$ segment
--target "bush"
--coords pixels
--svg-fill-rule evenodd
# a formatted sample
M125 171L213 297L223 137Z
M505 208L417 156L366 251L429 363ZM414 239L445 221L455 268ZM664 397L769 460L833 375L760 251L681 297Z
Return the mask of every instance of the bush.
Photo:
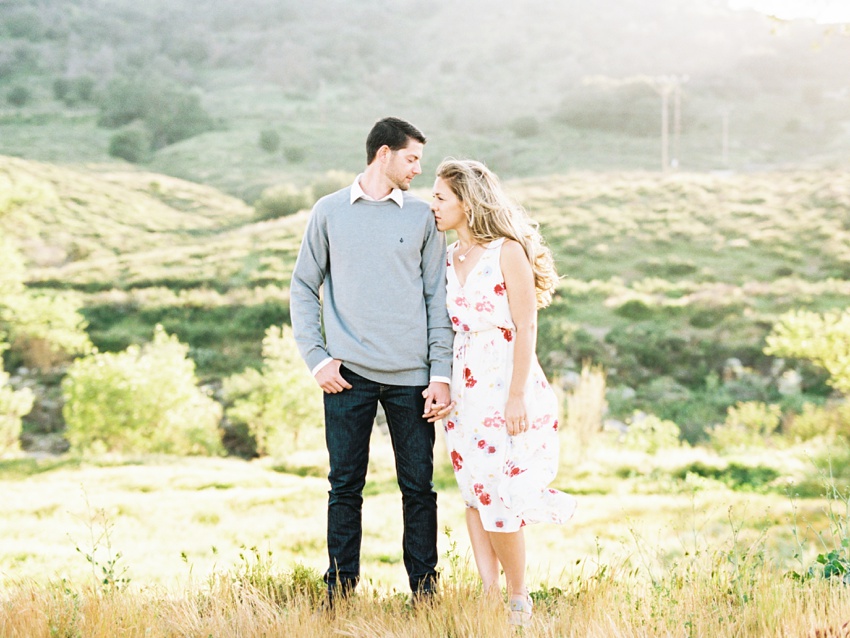
M17 107L23 107L31 100L31 94L30 90L23 86L17 85L10 89L7 94L7 102L11 105Z
M101 100L98 125L109 128L116 128L138 121L143 123L150 134L151 148L160 148L216 128L215 122L202 106L198 95L189 92L166 81L154 78L119 78L111 82Z
M82 76L74 78L67 78L61 77L56 79L53 84L53 93L55 98L70 106L80 102L89 102L93 97L96 84L94 78L87 76Z
M763 466L748 466L737 463L731 463L727 466L722 468L707 465L700 462L694 462L672 473L673 478L685 480L689 474L720 481L733 490L752 491L761 491L773 481L780 476L779 472L771 467Z
M284 156L288 162L295 164L303 162L306 158L306 151L303 147L293 146L286 146L283 151Z
M653 308L643 301L638 299L632 299L625 302L615 309L615 314L633 320L640 320L647 319L653 316L654 312Z
M46 371L60 363L68 361L76 355L87 354L91 351L92 345L85 330L86 322L78 310L79 305L73 297L58 295L34 294L28 293L17 298L8 313L8 328L13 350L21 354L25 364Z
M310 207L311 202L307 192L300 190L288 184L266 188L254 205L258 219L273 219L291 215Z
M121 158L132 163L140 163L146 161L150 155L150 151L151 143L149 134L144 130L140 128L133 127L117 132L110 138L109 147L109 156Z
M311 184L311 190L313 197L316 201L324 196L335 192L352 184L354 180L355 176L351 174L340 171L328 171L323 175L313 180Z
M265 151L269 153L274 153L279 149L281 141L281 137L276 131L268 129L261 131L259 138L259 146Z
M624 441L625 445L630 448L653 454L662 449L676 448L680 446L680 429L673 421L663 420L654 415L636 412L630 420Z
M46 30L43 20L40 14L36 9L27 7L9 15L5 15L4 19L6 31L12 38L19 38L34 41L38 40L44 37Z
M811 403L804 404L802 412L790 418L785 433L786 437L793 442L802 442L817 438L822 438L828 441L833 441L837 435L850 442L850 403L845 402L835 406L818 406Z
M725 422L717 426L710 431L710 442L713 447L720 452L724 452L742 448L763 446L779 427L781 420L781 408L777 405L770 405L759 402L740 402L728 408Z
M8 337L12 344L13 351L20 354L26 364L45 370L76 355L90 352L91 344L85 331L86 323L79 311L77 301L71 296L31 293L23 286L24 264L16 248L8 239L0 238L0 335Z
M566 430L574 434L580 453L585 450L597 433L601 431L604 416L607 412L606 391L606 375L600 366L592 366L587 362L583 364L578 382L574 388L567 393L566 400Z
M230 405L225 412L229 422L235 425L244 424L256 441L258 455L278 454L297 443L299 434L306 428L320 428L322 424L322 394L300 357L290 328L272 326L267 330L263 343L263 366L261 371L250 369L226 379L223 388L225 399Z
M21 418L30 412L33 406L34 398L32 391L28 387L17 391L8 386L9 376L0 366L0 455L17 450L19 446L19 438L21 430ZM0 361L3 352L7 347L5 343L0 343Z
M540 131L540 124L536 117L530 115L517 118L511 122L510 127L515 136L519 138L529 138L537 136Z
M73 447L86 451L102 452L107 451L130 453L212 454L220 452L221 448L217 427L221 416L221 407L196 386L195 365L187 356L188 348L157 325L152 342L142 347L132 346L120 353L97 353L74 362L62 383L65 404L62 412L67 425L67 436Z
M766 340L765 353L769 355L807 359L826 370L830 375L829 384L845 395L850 394L850 310L846 310L841 313L827 313L823 315L803 311L790 313L782 317Z
M555 119L577 129L586 129L642 136L656 136L660 129L659 98L650 86L633 84L619 87L583 87L565 97Z

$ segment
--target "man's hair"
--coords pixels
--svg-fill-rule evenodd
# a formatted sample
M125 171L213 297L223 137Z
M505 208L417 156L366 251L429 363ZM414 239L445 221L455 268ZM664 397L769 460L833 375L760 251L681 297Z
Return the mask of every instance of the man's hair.
M394 117L388 117L377 121L368 135L366 144L367 158L367 165L372 163L379 149L386 144L392 151L397 151L407 146L411 138L425 145L427 139L417 128L408 122Z

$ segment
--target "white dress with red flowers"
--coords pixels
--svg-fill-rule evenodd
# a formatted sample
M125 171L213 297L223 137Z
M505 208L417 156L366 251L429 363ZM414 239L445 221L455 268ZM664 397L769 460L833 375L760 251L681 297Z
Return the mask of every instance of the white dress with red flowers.
M478 509L484 529L488 531L514 532L527 524L541 522L563 523L570 519L577 505L572 496L548 487L556 475L559 463L558 402L535 356L526 386L525 398L530 426L527 432L514 436L508 435L504 415L512 375L515 328L511 315L500 264L500 252L505 239L497 239L489 244L461 287L453 263L454 245L448 247L448 287L447 304L455 332L451 395L457 406L444 423L447 445L459 487L467 506Z

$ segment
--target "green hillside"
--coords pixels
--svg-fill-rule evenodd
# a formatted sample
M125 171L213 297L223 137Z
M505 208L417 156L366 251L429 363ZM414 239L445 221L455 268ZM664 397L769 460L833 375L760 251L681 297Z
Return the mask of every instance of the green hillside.
M158 246L175 246L193 238L245 223L253 214L253 210L241 201L222 194L211 188L160 175L141 172L121 172L112 167L96 172L69 169L55 165L0 156L0 229L18 241L34 267L59 267L65 264L131 253Z
M613 414L624 416L637 406L675 419L693 438L737 400L779 400L777 377L792 366L803 374L803 389L815 402L830 394L822 373L797 362L779 363L762 354L764 338L781 313L801 306L820 311L846 307L850 294L850 178L842 172L801 171L735 174L574 173L507 181L508 189L540 222L563 277L555 303L540 315L539 354L550 376L569 378L586 359L605 367L610 388L623 388L627 401L610 400ZM249 207L210 188L144 172L86 172L6 158L1 161L10 184L0 227L18 238L30 259L29 285L47 291L74 291L81 297L92 340L101 350L117 350L149 340L157 322L189 344L203 378L210 382L259 363L261 337L268 326L288 322L288 284L308 211L270 221L256 221ZM751 375L719 396L712 388L732 359ZM428 199L430 189L423 175L415 193Z

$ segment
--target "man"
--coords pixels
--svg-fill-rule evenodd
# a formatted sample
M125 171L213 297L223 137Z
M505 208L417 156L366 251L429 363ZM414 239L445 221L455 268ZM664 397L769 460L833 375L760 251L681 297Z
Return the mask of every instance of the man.
M330 460L327 536L329 564L325 577L331 605L335 596L351 594L359 581L363 497L372 427L379 402L384 410L395 456L397 478L403 501L403 557L413 595L432 594L436 586L437 540L437 505L433 482L434 422L449 412L453 330L447 313L445 293L446 264L444 235L438 232L429 205L407 193L411 180L420 173L425 136L409 123L396 118L385 118L376 123L367 137L367 167L351 186L318 200L311 213L291 281L291 321L300 352L324 392L325 435Z

